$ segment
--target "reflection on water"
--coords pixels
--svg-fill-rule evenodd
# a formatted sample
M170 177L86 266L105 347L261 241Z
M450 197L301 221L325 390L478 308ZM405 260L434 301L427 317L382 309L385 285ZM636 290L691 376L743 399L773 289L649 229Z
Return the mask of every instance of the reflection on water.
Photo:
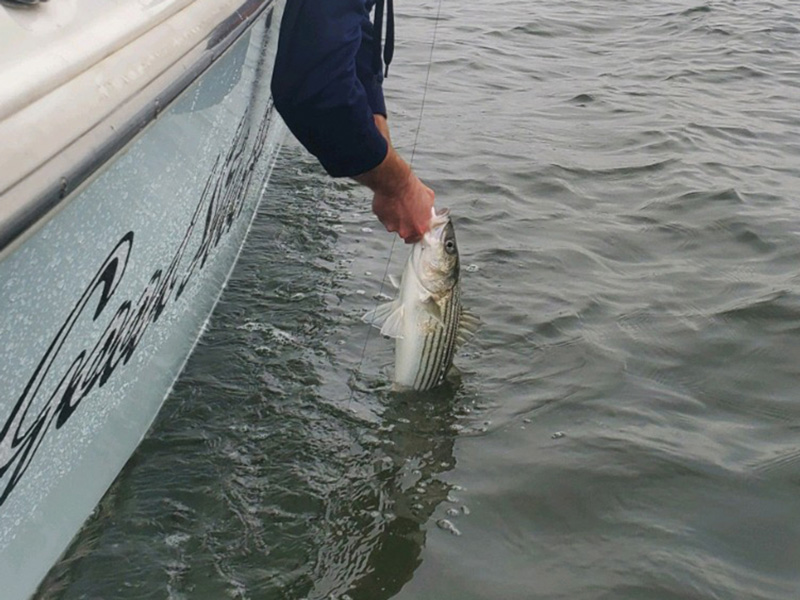
M453 444L454 438L453 390L443 390L426 398L412 397L385 397L386 411L382 414L380 427L364 441L362 460L355 465L337 493L328 498L325 516L327 531L313 569L314 587L308 598L350 597L355 600L390 598L410 579L419 562L430 517L441 502L448 502L456 512L462 510L456 498L450 495L452 486L439 478L439 474L454 468Z

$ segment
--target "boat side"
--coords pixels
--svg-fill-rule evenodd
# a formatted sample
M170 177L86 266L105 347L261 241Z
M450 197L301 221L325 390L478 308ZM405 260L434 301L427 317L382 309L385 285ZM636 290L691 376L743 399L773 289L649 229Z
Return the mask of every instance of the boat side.
M142 80L134 72L124 100L94 110L103 86L68 92L69 86L91 70L95 83L127 78L126 62L116 63L121 72L92 71L98 65L133 48L135 41L119 42L104 59L53 86L39 86L40 98L12 113L12 121L33 107L48 107L38 115L58 115L58 97L70 119L86 116L69 137L53 136L53 143L15 157L33 168L12 180L0 197L0 227L6 235L0 263L0 553L0 581L4 581L4 599L28 598L87 518L144 435L195 344L235 262L284 137L285 128L273 109L269 90L281 5L273 0L230 3L218 1L229 9L197 22L198 37ZM211 5L198 0L150 22L156 29L190 9ZM0 126L20 137L25 129L13 129L6 118ZM144 6L182 4L139 2ZM140 28L136 41L148 35ZM34 135L46 137L45 126Z

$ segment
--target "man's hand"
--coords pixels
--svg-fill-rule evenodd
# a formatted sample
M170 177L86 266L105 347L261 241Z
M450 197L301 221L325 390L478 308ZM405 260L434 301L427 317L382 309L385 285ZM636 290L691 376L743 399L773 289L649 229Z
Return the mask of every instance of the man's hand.
M434 203L434 192L422 183L416 175L409 168L405 181L401 180L397 181L397 187L388 190L376 189L373 199L372 208L374 213L389 232L396 232L407 243L413 243L419 241L428 229L431 216L431 209Z
M396 232L407 244L419 241L428 229L435 195L433 191L422 183L407 164L392 147L386 118L381 115L375 115L375 124L390 144L384 161L373 169L354 178L359 182L373 190L374 194L372 206L373 212L389 232Z

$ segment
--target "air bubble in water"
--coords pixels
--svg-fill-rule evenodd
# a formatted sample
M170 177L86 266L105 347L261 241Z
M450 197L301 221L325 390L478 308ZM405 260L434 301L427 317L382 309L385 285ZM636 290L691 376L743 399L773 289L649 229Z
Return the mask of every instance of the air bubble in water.
M447 531L456 536L460 536L461 532L456 528L452 522L446 519L441 519L437 521L437 525L441 530Z

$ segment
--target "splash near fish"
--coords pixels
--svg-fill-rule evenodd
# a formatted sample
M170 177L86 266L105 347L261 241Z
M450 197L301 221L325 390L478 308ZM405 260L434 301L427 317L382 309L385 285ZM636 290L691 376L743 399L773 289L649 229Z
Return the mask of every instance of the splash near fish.
M439 212L433 211L429 230L420 241L413 245L399 284L397 299L378 306L364 315L363 320L379 328L382 334L396 339L394 380L396 389L428 390L442 384L452 366L455 352L474 335L481 320L464 309L461 304L460 277L460 259L453 226L449 211L445 209Z

